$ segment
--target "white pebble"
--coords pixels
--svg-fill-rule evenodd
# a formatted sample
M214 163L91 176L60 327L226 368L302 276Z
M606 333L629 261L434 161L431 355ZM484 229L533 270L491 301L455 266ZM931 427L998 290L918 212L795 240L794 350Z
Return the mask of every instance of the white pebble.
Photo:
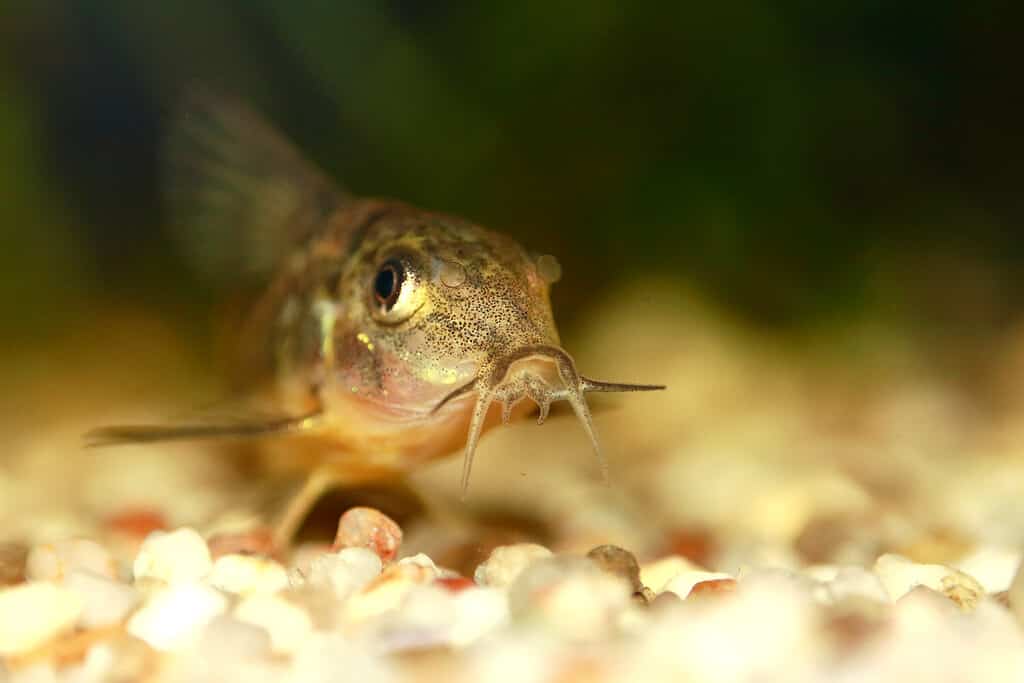
M200 583L177 583L157 593L129 619L127 628L129 632L159 650L173 650L186 646L193 641L206 623L216 616L224 612L227 606L227 598L215 589Z
M695 585L702 582L707 581L723 579L733 579L734 577L729 574L717 572L687 570L680 573L671 578L664 584L661 592L669 591L684 599L689 595Z
M93 541L82 539L71 539L58 542L34 546L27 556L25 569L27 579L37 581L60 581L73 570L85 570L97 575L116 578L116 566L110 554L104 547Z
M0 655L7 656L25 653L43 644L54 637L72 628L79 616L82 606L79 596L67 589L50 582L30 582L7 588L0 589Z
M407 562L403 560L387 568L382 574L360 591L352 595L344 605L344 617L350 622L357 623L374 617L397 608L413 588L430 583L439 575L432 562L429 566L417 561Z
M327 681L357 681L361 683L395 683L399 680L398 673L389 659L376 655L370 648L339 633L329 633L313 632L296 654L286 680L290 683L323 683Z
M564 653L560 652L558 642L535 631L515 630L503 634L499 637L486 639L467 651L464 681L477 681L491 683L546 683L559 680L577 680L567 674ZM641 681L649 679L637 679L608 677L604 680ZM680 680L681 677L671 678L666 676L655 680L664 681ZM586 674L578 680L588 680Z
M381 574L382 563L378 555L366 548L346 548L334 553L325 553L312 561L308 575L303 583L316 587L329 587L339 599L343 599L362 588Z
M78 626L88 629L114 625L123 621L138 604L140 600L139 594L133 587L87 571L75 570L66 576L63 585L74 592L81 598L83 607L78 619Z
M820 585L813 591L817 600L824 604L835 604L846 600L862 598L881 603L888 603L890 598L886 588L876 574L857 566L843 566L841 567L814 568L804 573L817 581Z
M294 654L313 631L313 625L310 615L302 608L279 595L260 594L250 596L242 600L235 610L235 617L242 621L263 627L270 635L272 650L277 654Z
M971 609L984 594L984 589L973 577L947 566L931 564L919 564L899 555L885 554L876 561L874 569L892 600L898 600L917 586L924 586L943 594L966 609Z
M640 566L640 582L656 594L664 591L669 581L684 572L697 571L704 571L701 567L684 557L677 555L671 555Z
M201 580L210 572L212 565L211 557L206 542L196 531L190 528L183 528L170 532L155 531L145 539L136 557L133 567L133 573L136 581L146 578L158 579L168 583L189 582Z
M509 619L508 599L504 590L482 587L471 587L458 592L454 596L456 617L451 634L451 643L457 647L463 647L494 631L507 623Z
M21 667L9 675L0 662L0 683L62 683L61 679L53 662L45 661L33 662L27 666Z
M418 650L446 645L451 641L451 634L456 618L456 610L454 596L450 591L435 585L415 585L407 592L401 601L400 608L389 612L386 619L376 622L376 641L385 653L404 650Z
M201 637L199 641L198 654L207 656L203 659L208 660L227 657L234 661L255 659L267 656L271 651L271 640L267 630L257 625L226 615L219 615L210 620L203 628Z
M496 587L506 587L511 585L523 571L536 561L553 556L551 551L540 545L528 543L500 546L494 549L486 561L479 565L474 572L474 580L480 585Z
M288 575L283 566L268 558L246 555L230 554L219 557L213 564L206 581L211 585L226 592L242 595L257 593L273 593L288 587Z
M608 635L615 626L621 613L631 605L632 588L624 579L601 570L588 559L573 557L555 557L535 562L523 572L509 589L509 608L512 619L532 622L546 627L572 640L589 640Z
M1022 554L1019 550L1003 547L986 546L977 549L955 564L955 568L977 579L989 593L997 593L1009 589L1015 575L1016 571L1022 560Z
M415 566L432 573L431 579L441 575L441 571L430 557L423 553L418 553L412 556L401 559L398 564L404 566Z
M168 665L161 672L160 680L196 683L219 683L223 681L244 681L248 683L274 683L280 681L283 668L280 663L274 662L271 656L270 639L265 629L222 614L212 619L202 630L191 649L179 656L165 660Z

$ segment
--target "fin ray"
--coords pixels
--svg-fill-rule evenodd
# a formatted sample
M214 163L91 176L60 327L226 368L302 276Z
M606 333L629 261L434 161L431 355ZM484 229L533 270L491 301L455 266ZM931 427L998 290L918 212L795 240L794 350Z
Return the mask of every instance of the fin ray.
M187 259L200 275L214 284L237 284L238 279L265 277L276 267L282 255L314 233L334 210L348 200L348 195L273 128L241 103L201 88L194 88L186 93L173 117L163 151L164 187L173 237L179 241Z
M245 438L290 433L312 428L322 413L318 410L301 416L288 416L204 423L199 422L180 424L156 425L119 425L97 428L84 435L86 446L90 448L143 443L232 438Z

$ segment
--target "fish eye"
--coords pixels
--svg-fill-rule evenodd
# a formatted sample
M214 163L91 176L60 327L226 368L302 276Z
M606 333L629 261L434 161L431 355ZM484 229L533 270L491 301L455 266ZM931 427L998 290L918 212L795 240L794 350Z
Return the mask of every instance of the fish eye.
M404 272L402 264L396 260L389 260L380 266L375 277L373 287L375 299L385 312L390 312L399 298L403 286Z
M417 285L419 280L413 261L404 257L391 257L381 263L376 269L369 287L370 313L375 320L386 325L397 325L411 318L424 302L425 293Z

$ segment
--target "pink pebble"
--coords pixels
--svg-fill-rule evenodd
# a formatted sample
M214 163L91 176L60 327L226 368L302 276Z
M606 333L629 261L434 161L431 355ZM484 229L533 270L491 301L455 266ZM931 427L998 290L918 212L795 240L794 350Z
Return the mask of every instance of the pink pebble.
M375 509L366 507L355 507L349 509L341 516L332 550L338 550L348 547L363 547L368 548L378 555L383 563L394 561L402 540L402 531L396 522L386 515Z
M445 577L439 578L434 581L435 585L442 587L451 592L457 593L469 588L477 586L474 581L465 577L459 576Z
M155 531L169 529L168 522L162 513L156 509L146 508L127 508L107 518L106 523L109 529L141 540Z

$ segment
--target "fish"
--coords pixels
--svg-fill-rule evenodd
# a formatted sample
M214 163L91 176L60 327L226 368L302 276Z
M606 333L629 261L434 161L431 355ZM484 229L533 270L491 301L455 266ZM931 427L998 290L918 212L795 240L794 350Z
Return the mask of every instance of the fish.
M272 471L301 472L308 478L274 532L285 543L320 495L331 488L399 477L432 460L463 451L461 490L465 498L480 437L497 422L490 407L498 403L502 423L538 410L537 424L545 422L552 402L567 400L586 434L607 482L608 472L585 395L591 392L661 391L663 385L608 382L584 376L561 344L551 306L550 289L562 276L556 257L528 251L512 238L455 215L420 208L394 199L355 196L310 161L284 136L239 100L198 88L183 98L167 134L165 174L173 231L191 266L212 282L233 284L257 292L231 327L225 371L235 394L245 397L243 416L208 418L182 424L101 427L86 436L91 446L219 438L256 438L266 443L264 461Z

